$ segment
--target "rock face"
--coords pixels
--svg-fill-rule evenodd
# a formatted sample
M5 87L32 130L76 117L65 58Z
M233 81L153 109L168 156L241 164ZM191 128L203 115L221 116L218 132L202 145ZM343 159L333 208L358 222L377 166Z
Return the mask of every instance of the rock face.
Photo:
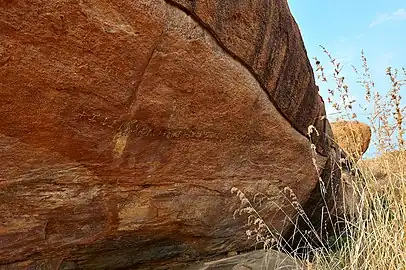
M195 259L232 250L241 250L249 248L245 233L247 221L244 217L233 219L233 213L241 203L229 192L233 186L245 191L248 197L260 191L272 200L264 204L263 218L282 234L289 231L288 218L293 218L297 212L282 189L290 187L300 203L306 203L311 196L317 201L318 173L329 182L332 153L327 134L331 136L325 114L297 26L290 13L285 0L220 1L142 0L19 1L7 0L0 3L0 265L14 269L93 269L180 267ZM313 153L306 134L308 125L316 126L320 134L312 137L318 153ZM320 168L316 170L312 160L314 154Z
M360 159L367 150L369 146L371 138L371 128L367 124L357 121L338 121L331 124L334 136L336 141L344 151L346 151L348 155L356 161Z
M186 268L185 270L219 270L217 269L226 270L258 270L262 269L273 270L300 270L311 269L310 267L306 267L305 263L296 260L289 256L283 253L274 250L270 250L266 252L262 250L256 250L251 252L243 254L222 258L215 260L207 262L203 262L192 265Z

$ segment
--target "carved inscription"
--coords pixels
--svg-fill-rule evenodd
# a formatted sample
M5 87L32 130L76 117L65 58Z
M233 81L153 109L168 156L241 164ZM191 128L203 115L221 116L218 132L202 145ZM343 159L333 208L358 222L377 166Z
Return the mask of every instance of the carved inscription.
M120 120L102 116L98 113L98 114L82 112L77 117L78 120L85 121L98 125L105 126L122 134L130 135L137 137L163 137L169 139L207 140L216 141L229 141L229 140L245 142L266 141L270 138L256 134L255 135L251 134L238 133L220 134L212 131L188 129L169 129L161 127L159 128L155 128L138 120Z

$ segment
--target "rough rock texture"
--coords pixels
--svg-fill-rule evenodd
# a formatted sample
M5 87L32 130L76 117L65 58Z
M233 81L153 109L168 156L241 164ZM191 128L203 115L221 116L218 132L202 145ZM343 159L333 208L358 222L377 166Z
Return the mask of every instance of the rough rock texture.
M314 138L316 144L320 153L327 156L329 149L329 141L323 133L326 128L325 121L321 120L321 116L325 115L323 102L318 94L318 89L315 85L313 72L305 51L299 29L290 13L287 2L282 0L240 0L236 1L196 0L170 0L183 9L204 26L216 39L228 53L240 61L254 76L265 91L267 96L274 104L281 114L285 116L289 121L300 133L307 135L308 127L312 124L320 129L320 136Z
M371 138L371 128L367 124L357 121L338 121L331 124L331 125L335 140L342 149L347 152L348 155L356 161L360 159L367 150L369 146Z
M219 270L217 269L226 270L259 270L263 269L272 270L301 270L308 269L303 262L292 258L285 254L284 253L272 250L266 252L262 250L257 250L248 253L222 258L215 260L207 262L203 262L192 265L186 268L185 270Z
M289 186L303 205L312 196L316 201L319 173L328 183L331 162L329 124L323 117L325 113L297 26L290 14L285 0L219 1L108 0L54 1L21 1L7 0L0 3L0 265L14 269L100 269L156 267L166 266L172 268L198 258L231 250L248 249L251 243L246 240L246 217L233 219L233 213L239 206L239 200L229 192L234 185L252 197L258 191L272 199L263 205L263 218L279 232L289 232L288 220L297 214L282 189ZM321 135L312 137L319 153L312 152L306 133L312 123ZM315 169L312 159L314 154L319 168Z

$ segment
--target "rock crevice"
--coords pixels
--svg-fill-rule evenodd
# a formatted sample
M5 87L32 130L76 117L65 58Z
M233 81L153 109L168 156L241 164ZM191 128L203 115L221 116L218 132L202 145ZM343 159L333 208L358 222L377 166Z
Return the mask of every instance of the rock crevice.
M221 48L248 70L259 83L270 101L276 108L280 114L284 116L287 121L291 122L293 127L297 130L304 136L308 138L307 129L310 125L317 126L320 137L314 140L317 146L317 152L326 157L330 146L329 138L325 135L326 131L323 126L317 125L317 122L323 121L325 115L319 107L325 107L318 94L318 89L314 82L312 69L306 55L305 62L303 67L309 75L308 80L309 86L304 85L305 88L295 93L287 91L289 90L279 82L286 79L287 69L292 58L297 59L297 55L293 55L297 50L305 52L303 42L300 36L296 36L292 46L289 39L289 31L284 30L283 28L278 30L282 37L278 37L281 42L279 43L272 42L273 38L275 34L271 34L272 28L272 21L277 21L268 12L274 8L278 14L278 18L282 18L280 8L275 2L266 0L262 1L254 1L256 6L258 3L267 8L263 8L264 14L263 24L258 26L260 30L259 36L261 41L259 42L248 40L255 49L255 53L250 56L242 55L246 52L235 52L233 49L233 36L230 38L221 31L221 27L215 22L211 23L206 21L208 14L204 13L200 15L197 10L198 4L204 5L205 1L165 0L168 4L175 6L190 16L201 26L211 34ZM299 110L286 111L285 104L291 102L290 99L296 99L299 104L296 104ZM220 14L231 13L229 5L222 1L224 7L216 8L216 12ZM273 52L277 47L282 57L276 60ZM297 29L297 25L289 15L290 22L286 25L293 25ZM303 108L312 111L309 115L303 115ZM296 84L287 88L300 88ZM299 76L298 71L291 76ZM269 83L269 80L275 80L275 83ZM309 104L313 104L313 108L309 109ZM274 65L275 62L283 64ZM288 10L287 6L282 6ZM269 72L272 68L273 73ZM266 40L268 45L265 46Z

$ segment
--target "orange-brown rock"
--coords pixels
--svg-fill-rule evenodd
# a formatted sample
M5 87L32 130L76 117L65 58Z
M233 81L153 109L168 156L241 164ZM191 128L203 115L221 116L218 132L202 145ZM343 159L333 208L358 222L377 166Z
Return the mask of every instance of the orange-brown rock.
M235 185L250 197L259 191L272 199L264 204L263 218L277 231L283 233L289 229L289 219L297 215L282 189L290 187L301 204L322 198L315 191L319 186L318 173L328 182L331 162L333 156L328 139L328 121L323 120L324 110L298 28L291 15L285 0L222 1L128 0L24 1L7 0L0 3L0 265L14 269L120 269L179 267L198 258L229 251L247 249L245 217L233 219L233 213L241 202L229 192ZM318 172L313 166L311 145L306 135L309 124L318 127L321 135L312 137L317 146Z
M348 155L356 161L360 159L367 150L369 146L371 138L371 131L370 127L366 124L358 121L343 121L338 121L331 124L335 140L342 149L347 152Z

